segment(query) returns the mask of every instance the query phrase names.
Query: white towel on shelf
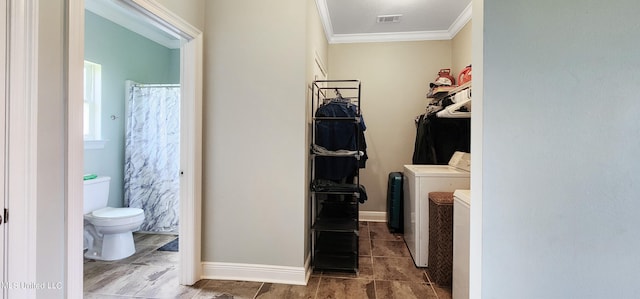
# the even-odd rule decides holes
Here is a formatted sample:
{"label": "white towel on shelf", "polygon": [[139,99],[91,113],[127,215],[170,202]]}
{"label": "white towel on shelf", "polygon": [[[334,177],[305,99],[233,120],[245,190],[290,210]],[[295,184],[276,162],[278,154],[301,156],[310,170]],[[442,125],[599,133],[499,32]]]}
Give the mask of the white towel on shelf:
{"label": "white towel on shelf", "polygon": [[465,101],[471,99],[470,89],[466,89],[457,93],[452,97],[452,101],[453,103],[457,103]]}
{"label": "white towel on shelf", "polygon": [[332,151],[325,148],[319,145],[313,143],[312,147],[313,153],[322,155],[327,156],[348,157],[349,156],[363,156],[364,152],[363,151],[339,150]]}
{"label": "white towel on shelf", "polygon": [[[438,117],[445,118],[471,118],[471,99],[465,99],[467,100],[460,101],[446,107],[441,111],[436,114]],[[463,111],[458,111],[461,107],[465,107],[467,111],[461,112]]]}

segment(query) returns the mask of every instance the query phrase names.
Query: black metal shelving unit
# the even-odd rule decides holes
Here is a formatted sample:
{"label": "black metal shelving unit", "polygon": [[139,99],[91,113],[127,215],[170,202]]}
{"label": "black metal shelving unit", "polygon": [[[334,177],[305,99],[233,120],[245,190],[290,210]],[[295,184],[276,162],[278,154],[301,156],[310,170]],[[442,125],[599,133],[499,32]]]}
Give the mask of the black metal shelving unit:
{"label": "black metal shelving unit", "polygon": [[[342,149],[351,153],[341,153],[338,157],[334,153],[320,152],[316,150],[318,125],[328,122],[332,123],[353,124],[354,136],[358,136],[361,118],[360,80],[319,80],[312,83],[312,102],[311,109],[313,120],[311,131],[311,147],[310,151],[311,167],[310,217],[311,234],[312,266],[315,270],[344,271],[358,273],[359,231],[359,200],[361,195],[358,188],[360,184],[359,175],[359,167],[355,167],[353,181],[325,184],[326,180],[316,174],[316,160],[320,157],[324,159],[339,159],[333,161],[344,161],[349,164],[362,159],[362,152],[358,151],[358,137],[355,141],[356,145],[355,149]],[[319,116],[315,113],[320,106],[337,99],[355,107],[355,117],[334,116]]]}

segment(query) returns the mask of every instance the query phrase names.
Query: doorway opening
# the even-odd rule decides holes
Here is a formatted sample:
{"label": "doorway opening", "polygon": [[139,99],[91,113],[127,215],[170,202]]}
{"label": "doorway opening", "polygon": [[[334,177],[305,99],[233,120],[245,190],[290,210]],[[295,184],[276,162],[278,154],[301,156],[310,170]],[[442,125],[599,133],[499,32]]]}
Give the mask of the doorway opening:
{"label": "doorway opening", "polygon": [[[120,16],[135,20],[145,25],[147,30],[160,32],[178,42],[180,51],[179,57],[180,113],[179,195],[180,199],[179,252],[179,284],[190,285],[200,279],[201,192],[202,156],[201,151],[202,141],[202,33],[197,29],[154,1],[150,0],[140,1],[118,0],[113,2],[115,9]],[[66,281],[69,282],[66,292],[67,297],[80,298],[82,294],[82,287],[83,267],[83,260],[79,253],[83,243],[82,183],[78,178],[82,177],[84,166],[83,160],[77,158],[83,156],[83,136],[75,132],[82,132],[83,83],[84,47],[85,4],[84,0],[69,0],[68,42],[69,60],[68,76],[69,95],[67,132],[68,136],[67,183],[68,192],[66,209],[68,219],[66,228],[68,233],[66,254],[67,258]]]}

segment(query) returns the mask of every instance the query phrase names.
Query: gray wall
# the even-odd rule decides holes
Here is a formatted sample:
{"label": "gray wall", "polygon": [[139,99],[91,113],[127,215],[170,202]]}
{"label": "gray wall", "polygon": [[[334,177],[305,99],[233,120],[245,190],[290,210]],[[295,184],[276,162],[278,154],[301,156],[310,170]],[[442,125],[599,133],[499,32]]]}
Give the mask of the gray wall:
{"label": "gray wall", "polygon": [[[66,231],[64,226],[65,220],[65,144],[65,94],[64,87],[66,81],[63,74],[65,69],[63,32],[64,26],[64,1],[60,0],[39,0],[38,76],[37,177],[37,219],[36,278],[37,282],[63,282],[65,263],[64,256]],[[38,298],[63,298],[63,290],[41,289],[37,291]]]}
{"label": "gray wall", "polygon": [[592,0],[572,1],[484,0],[484,59],[483,198],[482,298],[640,298],[640,258],[639,202],[640,183],[638,154],[640,150],[640,103],[638,99],[640,32],[637,16],[640,11],[640,2],[633,0],[607,2]]}
{"label": "gray wall", "polygon": [[469,21],[456,35],[451,41],[452,55],[451,71],[458,84],[458,76],[461,71],[472,62],[472,57],[473,47],[472,38],[473,20],[469,20]]}
{"label": "gray wall", "polygon": [[205,25],[205,0],[155,0],[157,2],[165,7],[199,30],[204,31]]}
{"label": "gray wall", "polygon": [[[104,149],[85,149],[84,168],[85,173],[91,173],[111,177],[109,200],[108,205],[112,207],[123,207],[123,202],[125,125],[126,117],[125,80],[131,80],[141,83],[180,83],[180,49],[169,49],[112,22],[90,12],[85,11],[85,59],[102,65],[102,138],[107,140]],[[110,119],[111,115],[116,115],[117,119]]]}
{"label": "gray wall", "polygon": [[[312,90],[311,85],[313,80],[317,78],[322,78],[322,73],[317,65],[316,60],[320,60],[321,64],[325,64],[328,60],[328,46],[323,27],[317,8],[315,0],[305,0],[307,7],[307,30],[306,35],[307,41],[306,50],[307,54],[306,69],[307,75],[306,79],[307,85],[307,91],[305,105],[306,123],[309,129],[305,130],[305,148],[309,148],[310,144],[310,131],[312,120],[311,106]],[[309,232],[310,217],[309,213],[305,213],[304,224],[305,222],[305,238],[304,253],[310,252],[310,230]],[[310,166],[311,160],[307,160],[306,167],[304,171],[305,175],[305,182],[310,182]],[[310,201],[305,200],[304,210],[308,212]],[[310,197],[307,189],[305,189],[305,199]],[[324,65],[325,69],[328,66]]]}
{"label": "gray wall", "polygon": [[205,59],[204,135],[203,214],[203,261],[212,262],[242,263],[299,267],[304,266],[305,250],[305,191],[308,185],[304,178],[307,159],[305,111],[306,45],[306,22],[307,2],[295,0],[259,1],[218,0],[206,2]]}

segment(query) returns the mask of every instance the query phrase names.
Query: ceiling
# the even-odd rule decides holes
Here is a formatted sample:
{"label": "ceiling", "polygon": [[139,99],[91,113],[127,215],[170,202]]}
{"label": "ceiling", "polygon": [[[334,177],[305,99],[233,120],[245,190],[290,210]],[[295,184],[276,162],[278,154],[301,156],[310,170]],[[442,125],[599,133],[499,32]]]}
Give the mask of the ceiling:
{"label": "ceiling", "polygon": [[[389,41],[442,40],[452,39],[458,32],[471,18],[471,0],[316,0],[318,9],[327,39],[329,43],[382,42]],[[85,0],[86,9],[163,45],[169,48],[179,48],[180,44],[179,38],[158,29],[143,18],[117,4],[118,1],[98,0]],[[401,15],[399,22],[383,23],[377,23],[377,17],[390,15]]]}
{"label": "ceiling", "polygon": [[[471,0],[316,0],[317,5],[328,41],[334,43],[427,40],[445,40],[453,38],[457,33],[471,18]],[[399,22],[377,23],[378,16],[389,16],[392,15],[401,15]]]}

